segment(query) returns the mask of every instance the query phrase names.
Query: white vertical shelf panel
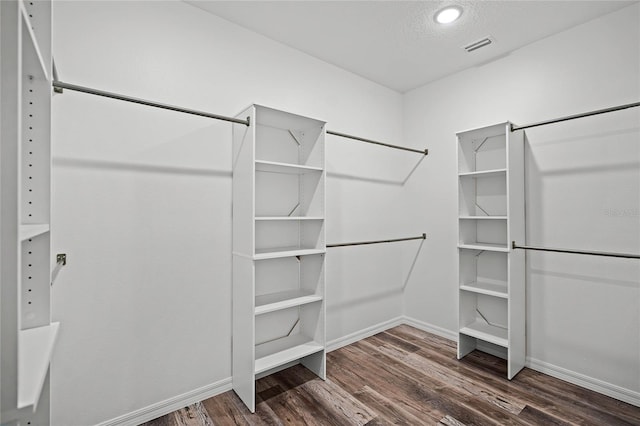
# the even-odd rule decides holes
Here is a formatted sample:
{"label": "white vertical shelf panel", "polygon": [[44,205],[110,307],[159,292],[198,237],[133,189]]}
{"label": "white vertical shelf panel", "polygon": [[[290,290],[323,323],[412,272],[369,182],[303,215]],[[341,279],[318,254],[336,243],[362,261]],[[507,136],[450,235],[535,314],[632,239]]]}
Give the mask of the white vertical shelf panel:
{"label": "white vertical shelf panel", "polygon": [[299,362],[324,379],[326,375],[324,255],[326,251],[324,214],[325,194],[324,122],[258,105],[254,105],[238,116],[244,118],[249,114],[251,126],[234,125],[233,180],[233,388],[251,412],[255,411],[255,375],[263,375],[292,362]]}
{"label": "white vertical shelf panel", "polygon": [[[255,289],[253,256],[255,244],[254,234],[255,224],[254,184],[255,178],[254,158],[255,126],[246,126],[242,124],[233,124],[233,252],[233,262],[232,345],[232,385],[234,390],[251,411],[255,411],[254,344],[255,339],[254,322],[254,307]],[[238,115],[238,118],[249,118],[251,123],[255,123],[255,107],[250,107]]]}
{"label": "white vertical shelf panel", "polygon": [[514,238],[524,241],[524,136],[522,132],[510,133],[510,123],[501,123],[495,125],[457,133],[458,138],[459,216],[458,226],[459,234],[458,254],[459,318],[458,355],[459,359],[476,349],[484,342],[504,348],[508,364],[508,378],[512,379],[524,366],[525,346],[524,254],[513,251],[511,244]]}
{"label": "white vertical shelf panel", "polygon": [[[509,309],[508,320],[508,338],[509,342],[508,355],[508,379],[512,379],[525,366],[526,350],[526,318],[525,251],[511,249],[508,258],[508,278],[509,292],[508,305]],[[508,170],[508,241],[525,241],[524,180],[524,134],[522,130],[511,133],[507,130]]]}
{"label": "white vertical shelf panel", "polygon": [[46,424],[50,423],[49,382],[49,365],[59,326],[51,323],[50,303],[51,299],[50,272],[51,251],[50,242],[51,152],[51,1],[0,1],[0,90],[2,94],[0,110],[0,164],[3,174],[0,184],[0,201],[2,208],[0,219],[1,244],[0,269],[2,285],[0,292],[1,313],[0,356],[2,360],[0,415],[2,424]]}
{"label": "white vertical shelf panel", "polygon": [[0,295],[0,346],[2,366],[0,377],[0,418],[3,423],[15,420],[18,402],[18,335],[20,320],[20,270],[19,231],[18,226],[20,219],[19,204],[20,154],[21,124],[21,86],[22,78],[20,67],[22,59],[21,45],[22,27],[22,18],[19,4],[14,1],[0,1],[0,94],[0,168],[2,175],[0,182],[0,202],[2,206],[0,217]]}

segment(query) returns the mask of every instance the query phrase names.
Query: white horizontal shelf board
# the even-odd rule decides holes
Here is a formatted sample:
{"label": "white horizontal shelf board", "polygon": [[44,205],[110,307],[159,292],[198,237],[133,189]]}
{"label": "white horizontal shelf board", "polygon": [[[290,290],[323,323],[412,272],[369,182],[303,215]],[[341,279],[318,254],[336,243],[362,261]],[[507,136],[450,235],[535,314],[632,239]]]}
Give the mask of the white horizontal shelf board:
{"label": "white horizontal shelf board", "polygon": [[20,4],[21,13],[23,18],[23,24],[29,35],[29,41],[23,39],[23,45],[28,42],[33,51],[36,56],[45,80],[49,80],[49,78],[46,64],[43,58],[43,56],[39,47],[37,39],[34,32],[32,28],[33,27],[30,21],[29,15],[22,1]]}
{"label": "white horizontal shelf board", "polygon": [[37,405],[38,400],[45,380],[51,358],[59,327],[59,323],[56,322],[49,325],[20,331],[18,335],[18,409]]}
{"label": "white horizontal shelf board", "polygon": [[323,297],[309,291],[297,290],[284,291],[282,292],[268,294],[255,297],[255,315],[258,315],[311,303],[321,301]]}
{"label": "white horizontal shelf board", "polygon": [[295,164],[256,160],[255,162],[256,170],[264,172],[284,173],[291,174],[301,174],[311,172],[322,172],[323,169],[319,167],[314,167]]}
{"label": "white horizontal shelf board", "polygon": [[507,283],[497,284],[488,282],[478,281],[476,282],[468,283],[460,285],[460,289],[471,292],[483,294],[496,297],[504,298],[508,298],[507,287]]}
{"label": "white horizontal shelf board", "polygon": [[257,221],[294,221],[299,220],[297,221],[306,220],[324,220],[324,218],[320,216],[259,216],[254,218]]}
{"label": "white horizontal shelf board", "polygon": [[49,224],[24,224],[19,226],[19,235],[20,241],[24,241],[42,234],[49,232],[50,228]]}
{"label": "white horizontal shelf board", "polygon": [[501,244],[479,243],[466,243],[462,244],[458,244],[459,248],[467,249],[480,250],[490,251],[505,252],[509,252],[509,247],[505,244]]}
{"label": "white horizontal shelf board", "polygon": [[293,247],[284,247],[282,248],[277,248],[255,250],[257,251],[253,257],[256,260],[286,257],[301,256],[306,255],[321,254],[327,251],[323,249],[304,249]]}
{"label": "white horizontal shelf board", "polygon": [[460,178],[461,177],[486,177],[490,176],[505,175],[506,177],[506,169],[495,169],[493,170],[488,170],[472,172],[467,172],[459,173]]}
{"label": "white horizontal shelf board", "polygon": [[259,345],[255,346],[255,375],[271,369],[323,350],[324,347],[309,337],[299,334],[289,336]]}
{"label": "white horizontal shelf board", "polygon": [[464,220],[487,220],[485,219],[492,220],[506,220],[508,216],[459,216],[459,219]]}
{"label": "white horizontal shelf board", "polygon": [[478,320],[460,329],[460,333],[469,336],[481,339],[481,340],[504,347],[508,347],[507,330],[504,328],[493,326]]}

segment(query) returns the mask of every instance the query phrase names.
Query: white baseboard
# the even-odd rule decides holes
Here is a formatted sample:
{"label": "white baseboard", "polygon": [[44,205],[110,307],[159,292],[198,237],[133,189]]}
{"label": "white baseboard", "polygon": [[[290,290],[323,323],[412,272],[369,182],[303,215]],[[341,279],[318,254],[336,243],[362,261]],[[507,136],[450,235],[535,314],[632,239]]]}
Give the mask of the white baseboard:
{"label": "white baseboard", "polygon": [[640,407],[640,392],[633,391],[607,382],[542,361],[527,357],[525,366],[534,370],[565,381],[582,387],[611,397],[630,404],[636,406]]}
{"label": "white baseboard", "polygon": [[[183,394],[101,423],[96,426],[134,426],[164,415],[192,404],[222,393],[232,389],[232,381],[230,377],[217,382]],[[640,393],[575,372],[541,361],[527,357],[526,366],[534,370],[585,388],[640,407]],[[457,341],[457,333],[407,316],[400,316],[331,341],[327,343],[327,353],[394,327],[405,324],[413,327],[453,341]]]}
{"label": "white baseboard", "polygon": [[403,319],[403,323],[423,331],[457,342],[457,333],[416,319],[410,317],[404,316]]}
{"label": "white baseboard", "polygon": [[404,323],[404,317],[402,316],[377,324],[328,342],[326,346],[326,351],[329,352],[340,348],[389,329]]}
{"label": "white baseboard", "polygon": [[232,389],[231,377],[219,381],[151,405],[98,424],[97,426],[135,426],[154,419],[219,394],[223,393]]}
{"label": "white baseboard", "polygon": [[[527,357],[525,365],[526,367],[539,372],[582,387],[639,407],[640,407],[640,392],[631,390],[579,373],[539,360]],[[411,326],[419,329],[448,339],[453,341],[457,341],[457,333],[452,331],[405,316],[404,323]],[[485,352],[498,357],[504,358],[504,355],[490,345],[479,345],[479,349]]]}

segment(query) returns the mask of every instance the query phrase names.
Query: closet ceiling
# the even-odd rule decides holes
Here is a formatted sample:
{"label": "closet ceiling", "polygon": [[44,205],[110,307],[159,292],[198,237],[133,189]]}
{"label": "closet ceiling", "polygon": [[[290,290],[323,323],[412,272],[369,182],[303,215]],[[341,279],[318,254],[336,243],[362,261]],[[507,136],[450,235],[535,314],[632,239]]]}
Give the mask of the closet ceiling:
{"label": "closet ceiling", "polygon": [[[466,0],[444,1],[222,1],[184,0],[195,6],[301,51],[395,90],[405,92],[452,73],[493,60],[527,44],[629,5],[636,1],[470,1]],[[433,19],[434,12],[450,4],[462,6],[464,10],[462,17],[455,23],[447,26],[436,24]],[[495,43],[468,54],[462,47],[489,36]]]}

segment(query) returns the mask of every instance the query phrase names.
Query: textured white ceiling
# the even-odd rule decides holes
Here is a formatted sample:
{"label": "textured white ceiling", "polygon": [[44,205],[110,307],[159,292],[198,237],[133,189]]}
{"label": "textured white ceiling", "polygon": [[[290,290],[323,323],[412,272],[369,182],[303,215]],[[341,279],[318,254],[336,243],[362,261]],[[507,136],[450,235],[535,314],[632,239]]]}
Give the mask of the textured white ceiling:
{"label": "textured white ceiling", "polygon": [[[494,59],[522,46],[637,2],[635,1],[471,1],[467,0],[435,1],[223,1],[186,0],[191,4],[282,43],[400,92],[404,92],[450,74]],[[462,6],[464,10],[460,20],[447,26],[436,24],[433,19],[434,12],[450,4]],[[471,53],[464,51],[461,47],[490,35],[495,43]]]}

